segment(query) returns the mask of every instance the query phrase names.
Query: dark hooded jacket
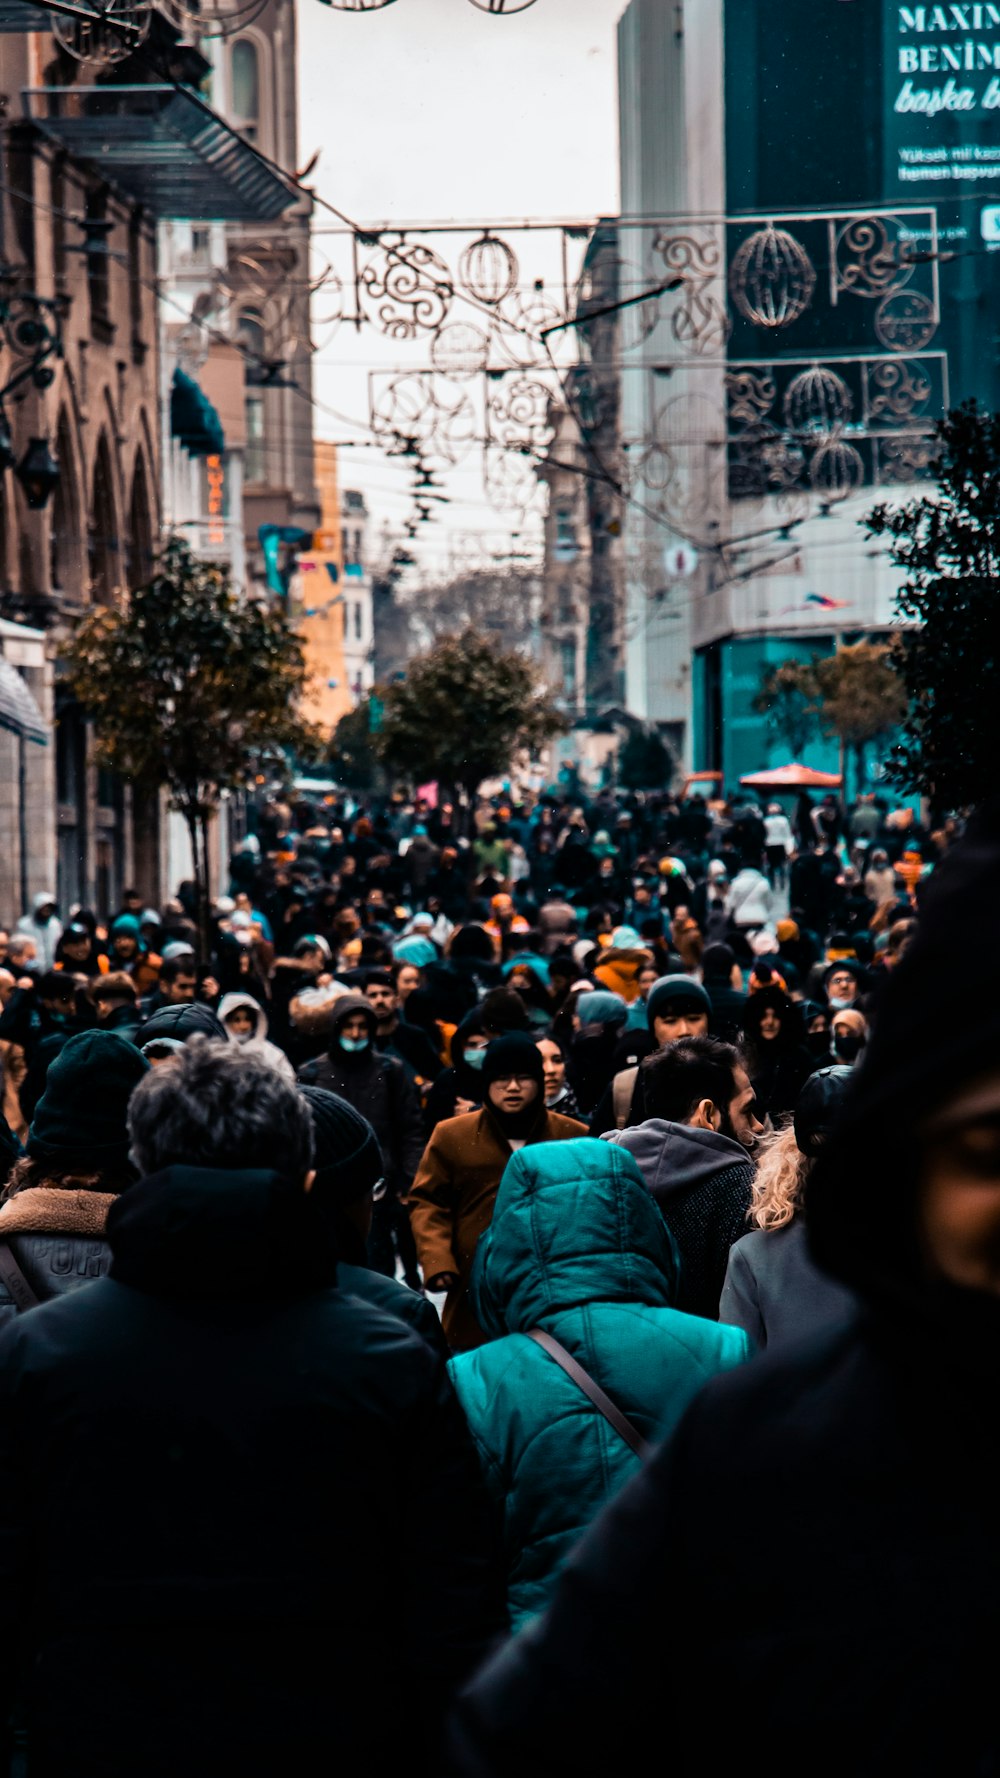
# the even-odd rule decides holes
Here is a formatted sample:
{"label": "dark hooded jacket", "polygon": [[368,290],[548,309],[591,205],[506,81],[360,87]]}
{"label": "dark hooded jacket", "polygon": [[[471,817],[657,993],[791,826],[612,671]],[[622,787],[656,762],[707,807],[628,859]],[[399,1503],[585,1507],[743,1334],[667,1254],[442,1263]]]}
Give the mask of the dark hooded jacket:
{"label": "dark hooded jacket", "polygon": [[617,1144],[631,1153],[677,1244],[681,1260],[681,1278],[676,1305],[692,1314],[718,1319],[720,1297],[732,1243],[745,1233],[755,1167],[746,1151],[736,1142],[715,1131],[652,1118],[637,1126],[605,1133],[603,1140]]}
{"label": "dark hooded jacket", "polygon": [[525,1335],[538,1326],[557,1338],[650,1443],[668,1436],[697,1390],[717,1371],[740,1363],[751,1349],[745,1335],[680,1313],[672,1306],[679,1268],[674,1242],[627,1153],[584,1139],[550,1143],[515,1155],[504,1172],[492,1222],[479,1242],[470,1285],[470,1304],[492,1342],[452,1360],[452,1376],[481,1457],[486,1483],[503,1518],[509,1606],[514,1627],[546,1606],[565,1558],[587,1525],[639,1466],[639,1458],[546,1352]]}
{"label": "dark hooded jacket", "polygon": [[[405,1066],[398,1058],[375,1050],[376,1017],[369,1001],[363,995],[349,994],[334,1002],[328,1055],[303,1065],[298,1072],[299,1081],[330,1090],[348,1101],[372,1126],[381,1147],[390,1189],[398,1195],[407,1190],[419,1164],[424,1145],[419,1101]],[[366,1052],[349,1054],[339,1047],[339,1034],[345,1020],[358,1012],[364,1013],[368,1024],[370,1043]]]}
{"label": "dark hooded jacket", "polygon": [[[16,1702],[27,1718],[32,1772],[88,1778],[215,1778],[224,1771],[250,1778],[317,1769],[318,1750],[335,1745],[345,1770],[362,1769],[378,1715],[380,1747],[400,1769],[432,1772],[440,1712],[452,1686],[474,1665],[502,1617],[490,1578],[490,1536],[476,1460],[440,1357],[397,1319],[333,1288],[335,1259],[318,1235],[305,1194],[273,1174],[180,1168],[144,1180],[118,1199],[108,1219],[112,1275],[23,1316],[0,1335],[0,1449],[6,1484],[0,1509],[0,1579],[24,1660],[24,1690]],[[100,1516],[100,1559],[81,1561],[81,1512]],[[5,1720],[19,1663],[3,1663]],[[394,1713],[383,1714],[385,1671],[392,1673]]]}
{"label": "dark hooded jacket", "polygon": [[[862,1298],[862,1316],[847,1330],[757,1360],[702,1391],[672,1440],[616,1500],[571,1557],[553,1609],[482,1674],[461,1708],[456,1768],[466,1774],[558,1778],[613,1770],[621,1761],[621,1724],[635,1747],[652,1742],[671,1723],[671,1769],[682,1776],[738,1770],[746,1764],[747,1709],[772,1778],[809,1774],[920,1778],[995,1773],[1000,1767],[995,1688],[995,1631],[1000,1574],[996,1497],[1000,1444],[993,1404],[1000,1353],[1000,1305],[995,1296],[935,1279],[918,1235],[919,1113],[942,1107],[956,1089],[1000,1068],[1000,959],[995,940],[1000,883],[1000,843],[990,834],[959,849],[934,871],[920,933],[887,982],[868,1052],[856,1073],[843,1120],[810,1179],[806,1216],[814,1256]],[[955,963],[955,933],[982,964],[974,982]],[[731,1676],[746,1709],[720,1699],[720,1673]],[[747,1521],[736,1536],[719,1536],[740,1501]]]}

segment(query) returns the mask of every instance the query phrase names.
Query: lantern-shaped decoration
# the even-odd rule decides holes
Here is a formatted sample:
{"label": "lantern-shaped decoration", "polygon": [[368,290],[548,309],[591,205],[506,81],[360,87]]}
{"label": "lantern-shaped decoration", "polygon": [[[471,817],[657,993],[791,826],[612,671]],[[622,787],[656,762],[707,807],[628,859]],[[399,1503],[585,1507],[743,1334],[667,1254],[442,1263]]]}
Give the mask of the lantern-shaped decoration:
{"label": "lantern-shaped decoration", "polygon": [[462,321],[447,323],[434,337],[431,344],[430,355],[434,369],[443,375],[456,380],[467,379],[487,369],[490,353],[490,340],[487,334],[472,323]]}
{"label": "lantern-shaped decoration", "polygon": [[756,326],[776,330],[790,326],[804,314],[811,301],[816,281],[815,270],[804,247],[790,234],[769,224],[748,237],[737,250],[730,267],[729,284],[733,302],[742,316]]}
{"label": "lantern-shaped decoration", "polygon": [[495,14],[506,13],[510,14],[522,11],[534,4],[536,0],[470,0],[480,10]]}
{"label": "lantern-shaped decoration", "polygon": [[513,251],[506,243],[487,231],[463,251],[459,263],[459,278],[464,288],[479,301],[490,306],[498,306],[516,286],[518,274],[518,263]]}
{"label": "lantern-shaped decoration", "polygon": [[395,0],[323,0],[324,4],[330,5],[333,9],[349,12],[367,12],[381,9],[393,3]]}
{"label": "lantern-shaped decoration", "polygon": [[850,390],[842,378],[824,366],[814,365],[796,376],[788,386],[784,399],[784,413],[786,425],[793,432],[828,436],[840,431],[849,418],[853,404]]}
{"label": "lantern-shaped decoration", "polygon": [[810,478],[815,492],[830,501],[842,500],[858,489],[864,480],[864,463],[858,451],[841,439],[833,438],[818,446],[812,457],[810,467]]}

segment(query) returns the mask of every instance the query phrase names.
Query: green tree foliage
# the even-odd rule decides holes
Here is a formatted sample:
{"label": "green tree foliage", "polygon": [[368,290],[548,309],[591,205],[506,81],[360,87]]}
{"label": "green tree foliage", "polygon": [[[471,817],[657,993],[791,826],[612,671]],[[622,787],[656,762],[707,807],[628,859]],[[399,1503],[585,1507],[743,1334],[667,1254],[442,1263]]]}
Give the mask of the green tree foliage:
{"label": "green tree foliage", "polygon": [[1000,416],[984,413],[972,401],[951,412],[938,426],[937,492],[896,507],[880,504],[867,518],[869,534],[888,539],[889,556],[906,577],[896,599],[898,615],[919,627],[903,631],[893,663],[908,700],[900,738],[889,763],[890,779],[902,788],[921,791],[942,807],[972,807],[996,792],[1000,737],[1000,701],[996,690],[1000,651]]}
{"label": "green tree foliage", "polygon": [[282,611],[237,597],[225,567],[198,559],[183,540],[173,539],[165,547],[150,581],[120,606],[95,608],[84,620],[63,652],[71,689],[95,723],[97,749],[102,762],[147,795],[167,789],[172,807],[184,817],[190,834],[203,919],[207,917],[207,828],[223,792],[247,785],[262,762],[294,754],[303,759],[314,757],[318,736],[295,712],[306,678],[302,648]]}
{"label": "green tree foliage", "polygon": [[565,728],[565,720],[547,694],[533,663],[520,654],[505,651],[472,628],[437,641],[429,651],[411,661],[405,680],[384,688],[384,716],[371,741],[378,756],[390,770],[414,782],[436,779],[449,789],[462,788],[471,805],[482,780],[509,771],[518,752],[532,752]]}
{"label": "green tree foliage", "polygon": [[813,662],[789,659],[769,669],[765,674],[760,689],[753,701],[754,710],[765,716],[768,730],[776,741],[787,746],[793,760],[798,760],[818,732],[817,688]]}
{"label": "green tree foliage", "polygon": [[659,732],[654,728],[636,727],[629,733],[618,755],[617,766],[617,779],[622,788],[667,790],[670,786],[676,769],[674,757]]}
{"label": "green tree foliage", "polygon": [[373,743],[377,724],[373,717],[371,695],[366,694],[355,707],[340,718],[333,732],[330,748],[331,766],[338,783],[355,792],[368,792],[380,788],[384,777]]}

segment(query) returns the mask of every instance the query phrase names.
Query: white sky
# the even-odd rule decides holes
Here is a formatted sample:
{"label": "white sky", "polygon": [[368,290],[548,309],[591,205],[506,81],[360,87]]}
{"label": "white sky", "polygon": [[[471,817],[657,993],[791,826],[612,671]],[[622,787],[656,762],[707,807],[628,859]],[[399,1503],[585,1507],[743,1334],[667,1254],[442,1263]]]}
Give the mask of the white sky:
{"label": "white sky", "polygon": [[[465,0],[401,0],[372,13],[343,13],[314,0],[299,0],[300,161],[303,166],[318,147],[322,156],[308,183],[358,223],[594,217],[616,211],[618,199],[615,26],[626,0],[541,0],[519,15],[489,16]],[[359,333],[343,324],[329,339],[320,327],[313,391],[320,402],[353,420],[368,417],[368,370],[414,364],[414,356],[368,326]],[[444,479],[454,504],[440,509],[445,518],[421,527],[418,553],[429,572],[445,566],[449,533],[487,533],[491,541],[508,535],[513,522],[486,503],[476,457]],[[369,449],[342,453],[341,482],[364,489],[377,534],[385,520],[397,527],[410,510],[409,466]],[[536,236],[523,253],[517,240],[524,278],[554,275],[549,238]],[[359,437],[358,430],[319,411],[314,428],[321,437]],[[318,237],[317,248],[343,256],[346,243]],[[317,229],[335,222],[317,206]],[[446,240],[440,244],[447,258],[462,246]]]}

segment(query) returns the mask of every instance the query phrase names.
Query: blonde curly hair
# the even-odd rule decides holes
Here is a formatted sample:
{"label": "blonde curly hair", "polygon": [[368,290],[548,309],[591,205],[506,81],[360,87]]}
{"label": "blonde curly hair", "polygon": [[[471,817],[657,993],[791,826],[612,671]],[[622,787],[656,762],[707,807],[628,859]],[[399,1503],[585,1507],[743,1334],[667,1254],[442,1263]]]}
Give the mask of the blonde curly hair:
{"label": "blonde curly hair", "polygon": [[793,1124],[789,1121],[787,1125],[760,1143],[760,1158],[752,1189],[753,1195],[747,1219],[753,1226],[766,1232],[774,1232],[790,1225],[802,1208],[805,1188],[813,1163],[797,1146]]}

